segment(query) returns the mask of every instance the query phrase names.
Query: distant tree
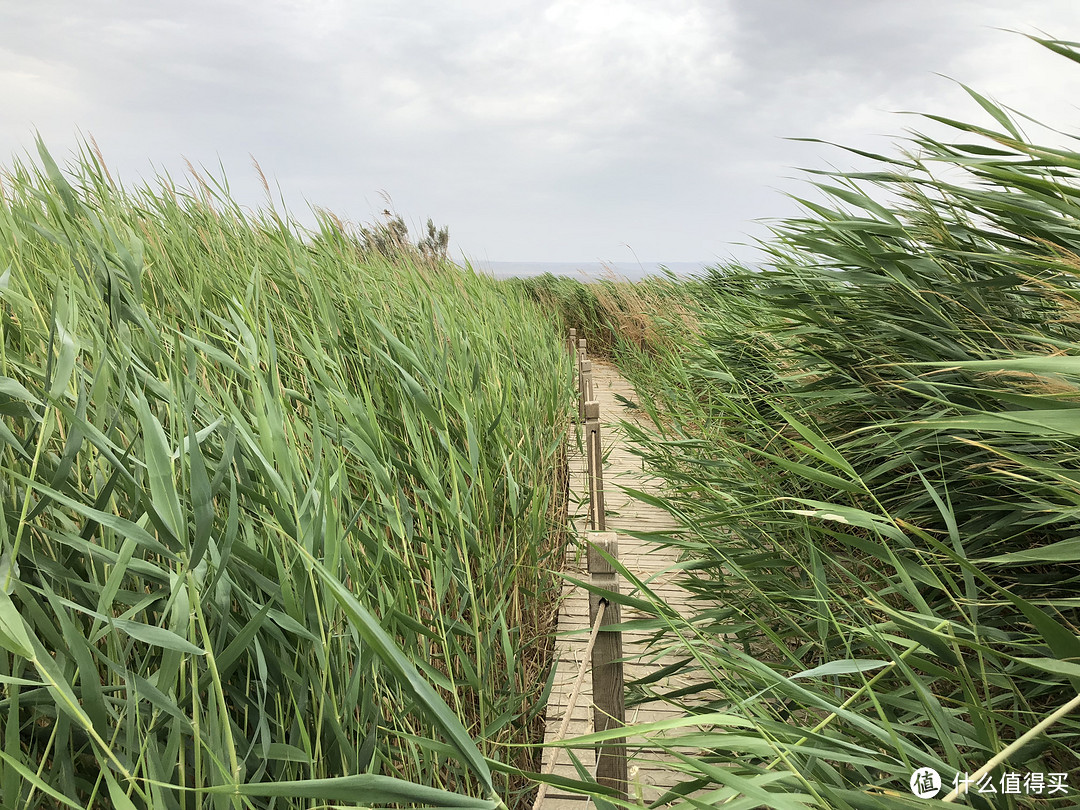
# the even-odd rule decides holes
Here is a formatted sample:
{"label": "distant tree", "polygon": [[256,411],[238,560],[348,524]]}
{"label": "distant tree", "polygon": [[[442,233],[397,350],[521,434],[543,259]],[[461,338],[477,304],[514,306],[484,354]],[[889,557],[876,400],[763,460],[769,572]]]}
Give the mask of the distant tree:
{"label": "distant tree", "polygon": [[439,261],[446,260],[448,252],[449,238],[448,226],[437,229],[430,217],[426,222],[427,235],[418,242],[418,247],[422,255],[429,259]]}
{"label": "distant tree", "polygon": [[360,231],[364,249],[388,257],[419,257],[432,261],[445,261],[448,255],[449,237],[448,227],[436,228],[432,220],[428,219],[426,225],[426,235],[413,244],[406,224],[401,216],[388,210],[383,210],[384,221],[368,227],[361,226]]}

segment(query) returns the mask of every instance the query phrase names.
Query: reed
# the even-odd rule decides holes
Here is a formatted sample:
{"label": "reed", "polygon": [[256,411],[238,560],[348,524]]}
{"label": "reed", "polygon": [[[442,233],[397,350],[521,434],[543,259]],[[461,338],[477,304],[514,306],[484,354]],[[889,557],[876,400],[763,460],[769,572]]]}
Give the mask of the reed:
{"label": "reed", "polygon": [[493,282],[414,251],[373,251],[358,233],[323,211],[313,233],[276,211],[246,212],[229,197],[226,181],[197,174],[187,190],[166,177],[138,190],[120,188],[92,147],[62,171],[42,145],[39,164],[16,163],[3,175],[0,221],[0,676],[3,685],[0,789],[7,807],[320,807],[335,803],[489,807],[516,803],[535,760],[527,747],[542,720],[550,604],[559,590],[547,571],[560,553],[560,456],[574,391],[561,335],[533,303]]}
{"label": "reed", "polygon": [[507,280],[508,286],[521,290],[554,317],[564,331],[569,328],[577,328],[579,337],[586,337],[592,355],[614,358],[621,352],[643,351],[652,353],[678,345],[688,333],[696,333],[695,294],[700,282],[677,279],[674,275],[652,276],[635,283],[608,278],[587,284],[570,277],[558,277],[549,273],[532,278]]}
{"label": "reed", "polygon": [[[681,806],[867,808],[933,806],[909,793],[907,779],[917,767],[935,767],[947,784],[992,763],[996,795],[971,790],[965,801],[976,807],[1073,806],[1080,783],[1080,718],[1062,712],[1080,689],[1080,543],[1076,542],[1080,472],[1080,152],[1033,143],[1020,129],[1019,118],[970,90],[991,123],[976,125],[931,115],[958,133],[956,143],[915,134],[905,154],[879,158],[876,172],[824,174],[816,184],[830,202],[805,202],[806,216],[776,226],[770,266],[758,273],[727,266],[702,275],[696,335],[687,329],[681,345],[620,357],[654,423],[649,431],[627,424],[642,457],[667,484],[659,499],[682,527],[668,538],[687,558],[687,583],[700,604],[692,616],[674,617],[654,596],[655,619],[672,630],[658,644],[681,662],[667,674],[691,676],[701,687],[663,693],[651,683],[631,684],[633,702],[659,698],[683,709],[688,727],[647,735],[650,745],[680,746],[684,784],[665,799]],[[1029,772],[1066,774],[1068,791],[1004,794],[1000,778]],[[1080,61],[1077,43],[1036,40],[1073,61]],[[719,711],[730,723],[697,728],[693,718]]]}

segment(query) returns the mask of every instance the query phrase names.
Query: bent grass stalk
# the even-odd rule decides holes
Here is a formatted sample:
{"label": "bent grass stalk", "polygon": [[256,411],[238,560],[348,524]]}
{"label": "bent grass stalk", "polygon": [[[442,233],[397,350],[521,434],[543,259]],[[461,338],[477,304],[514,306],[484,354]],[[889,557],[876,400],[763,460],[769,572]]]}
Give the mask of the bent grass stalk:
{"label": "bent grass stalk", "polygon": [[[855,703],[864,692],[871,689],[877,681],[883,678],[899,662],[890,662],[886,667],[882,669],[855,691],[834,711],[812,728],[810,733],[815,734],[821,731],[840,716],[841,712]],[[899,661],[906,660],[920,645],[913,645],[899,655]],[[781,754],[765,767],[766,771],[771,770],[782,761],[787,761]],[[794,742],[791,747],[798,748],[809,741],[811,736],[807,735]],[[948,620],[943,620],[931,631],[936,633],[948,625]]]}
{"label": "bent grass stalk", "polygon": [[1046,731],[1060,719],[1080,707],[1080,694],[1077,694],[1074,698],[1033,727],[996,755],[970,776],[970,782],[965,781],[944,797],[942,801],[951,803],[968,791],[968,785],[972,782],[977,782],[999,765],[1005,762],[1009,757],[1023,748],[1027,744]]}

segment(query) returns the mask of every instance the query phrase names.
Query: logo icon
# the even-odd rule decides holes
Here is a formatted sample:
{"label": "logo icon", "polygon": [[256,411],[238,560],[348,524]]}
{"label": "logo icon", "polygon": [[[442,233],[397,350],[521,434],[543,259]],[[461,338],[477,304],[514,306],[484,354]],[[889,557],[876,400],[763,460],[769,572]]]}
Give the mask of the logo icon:
{"label": "logo icon", "polygon": [[919,769],[912,773],[909,784],[911,792],[916,796],[920,798],[935,798],[940,791],[942,785],[940,776],[938,772],[932,768],[925,767]]}

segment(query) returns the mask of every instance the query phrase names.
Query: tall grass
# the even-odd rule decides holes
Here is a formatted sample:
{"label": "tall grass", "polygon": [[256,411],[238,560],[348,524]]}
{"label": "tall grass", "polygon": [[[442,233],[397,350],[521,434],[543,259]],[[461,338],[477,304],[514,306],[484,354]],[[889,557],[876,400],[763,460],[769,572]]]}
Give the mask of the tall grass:
{"label": "tall grass", "polygon": [[383,256],[328,213],[311,234],[275,211],[246,212],[230,199],[226,184],[197,175],[190,191],[168,180],[130,192],[116,185],[94,149],[62,172],[42,146],[39,166],[16,163],[3,175],[0,205],[0,609],[0,789],[5,807],[268,807],[403,803],[487,807],[514,801],[533,762],[525,747],[542,721],[547,614],[557,587],[545,573],[561,550],[556,494],[572,379],[559,335],[534,304],[491,281],[415,255]]}
{"label": "tall grass", "polygon": [[[1080,784],[1080,718],[1065,715],[1044,734],[1026,734],[1080,690],[1080,360],[1080,152],[1035,144],[1023,135],[1017,117],[971,91],[992,122],[984,127],[931,115],[960,135],[956,143],[916,134],[906,155],[880,158],[877,172],[827,175],[817,184],[830,203],[805,202],[807,215],[777,226],[770,267],[759,273],[719,267],[706,276],[697,336],[665,352],[623,357],[655,426],[635,433],[639,452],[668,485],[658,501],[680,521],[681,532],[664,539],[687,552],[688,585],[699,599],[694,615],[679,619],[657,602],[657,615],[680,634],[665,637],[698,687],[660,695],[652,684],[635,685],[636,699],[665,699],[692,716],[722,711],[729,723],[667,736],[699,753],[681,760],[686,782],[668,798],[703,790],[693,806],[869,808],[927,806],[908,792],[908,776],[919,766],[938,769],[950,791],[954,775],[971,774],[1016,740],[1025,743],[991,773],[996,795],[973,788],[964,802],[979,807],[1075,806]],[[1068,791],[1004,794],[1000,778],[1030,772],[1067,774]],[[1080,60],[1077,43],[1037,40],[1075,62]]]}
{"label": "tall grass", "polygon": [[679,281],[673,276],[651,276],[637,283],[607,279],[586,283],[573,278],[555,276],[549,273],[525,279],[509,279],[507,285],[520,289],[554,317],[564,332],[574,327],[578,336],[587,339],[590,355],[614,358],[621,352],[653,352],[676,345],[695,328],[695,292],[701,284],[692,280]]}

